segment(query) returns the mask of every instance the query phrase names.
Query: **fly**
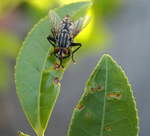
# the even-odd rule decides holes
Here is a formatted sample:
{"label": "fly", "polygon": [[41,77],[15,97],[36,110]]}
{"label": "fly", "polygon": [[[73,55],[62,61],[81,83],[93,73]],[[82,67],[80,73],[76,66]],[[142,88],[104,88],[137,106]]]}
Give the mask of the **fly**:
{"label": "fly", "polygon": [[[75,62],[74,57],[74,53],[82,46],[81,43],[76,43],[75,44],[74,39],[79,33],[88,23],[89,18],[85,17],[84,18],[82,17],[78,20],[74,22],[71,19],[69,15],[64,16],[62,20],[61,19],[57,14],[55,11],[51,10],[49,13],[49,17],[51,21],[51,32],[52,34],[47,37],[47,39],[51,44],[54,48],[54,55],[59,59],[60,63],[60,65],[58,65],[63,67],[62,63],[63,59],[67,58],[71,56],[73,62]],[[72,47],[77,47],[73,50],[72,51]]]}

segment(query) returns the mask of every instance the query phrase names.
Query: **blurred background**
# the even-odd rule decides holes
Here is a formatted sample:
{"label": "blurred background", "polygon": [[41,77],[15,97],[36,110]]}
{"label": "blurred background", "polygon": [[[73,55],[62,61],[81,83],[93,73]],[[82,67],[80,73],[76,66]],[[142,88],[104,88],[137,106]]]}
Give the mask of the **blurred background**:
{"label": "blurred background", "polygon": [[[150,80],[150,75],[148,70],[150,69],[150,4],[150,0],[93,0],[94,4],[92,8],[88,13],[92,16],[91,22],[88,26],[77,38],[83,45],[82,49],[75,55],[77,64],[75,65],[71,64],[69,68],[65,73],[62,83],[61,94],[58,100],[45,135],[60,135],[65,136],[67,131],[73,109],[82,93],[85,85],[86,80],[102,54],[108,53],[122,66],[126,73],[133,88],[137,103],[140,119],[140,136],[144,136],[149,135],[150,131],[149,127],[150,123],[150,116],[149,118],[150,110],[149,106],[150,104],[150,88],[149,84]],[[65,0],[14,0],[0,0],[0,136],[16,136],[18,129],[33,136],[36,136],[28,123],[21,108],[15,91],[14,76],[15,59],[20,46],[21,46],[23,40],[32,27],[38,20],[46,15],[49,9],[61,6],[65,4],[81,0],[71,0],[73,1]]]}

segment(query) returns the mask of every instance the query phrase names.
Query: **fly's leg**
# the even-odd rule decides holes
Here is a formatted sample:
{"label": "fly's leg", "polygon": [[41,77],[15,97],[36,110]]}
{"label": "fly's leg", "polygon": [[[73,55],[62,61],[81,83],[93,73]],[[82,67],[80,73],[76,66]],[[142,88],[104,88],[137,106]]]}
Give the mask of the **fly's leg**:
{"label": "fly's leg", "polygon": [[64,68],[63,63],[62,65],[63,59],[69,58],[67,57],[70,57],[70,51],[67,56],[60,58],[58,56],[58,58],[60,62],[60,66],[63,68]]}
{"label": "fly's leg", "polygon": [[62,58],[64,59],[70,57],[70,50],[67,55]]}
{"label": "fly's leg", "polygon": [[[50,35],[47,37],[47,39],[51,45],[55,48],[56,41],[55,38]],[[55,56],[55,53],[54,54]]]}
{"label": "fly's leg", "polygon": [[68,56],[63,57],[63,59],[70,57],[70,54],[66,55]]}
{"label": "fly's leg", "polygon": [[47,39],[49,42],[50,43],[51,43],[54,48],[56,43],[56,42],[55,38],[50,35],[47,37]]}
{"label": "fly's leg", "polygon": [[59,68],[61,66],[63,69],[64,67],[62,63],[63,59],[61,58],[59,58],[60,63]]}
{"label": "fly's leg", "polygon": [[71,45],[71,47],[78,46],[74,51],[73,50],[71,55],[73,63],[75,63],[74,57],[74,53],[82,46],[81,43],[71,43],[70,47]]}

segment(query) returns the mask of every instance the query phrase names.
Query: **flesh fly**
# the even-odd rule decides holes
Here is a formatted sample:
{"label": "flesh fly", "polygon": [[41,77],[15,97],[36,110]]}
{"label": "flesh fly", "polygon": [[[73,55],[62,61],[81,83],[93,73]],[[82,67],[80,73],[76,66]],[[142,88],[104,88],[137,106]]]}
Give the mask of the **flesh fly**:
{"label": "flesh fly", "polygon": [[[55,11],[51,10],[49,13],[49,17],[51,22],[51,33],[47,38],[48,40],[54,48],[54,55],[59,59],[60,63],[60,65],[58,65],[63,67],[63,59],[67,58],[71,56],[73,62],[75,62],[74,57],[74,53],[82,46],[81,43],[76,43],[75,44],[74,39],[80,32],[88,23],[89,21],[89,17],[82,17],[78,20],[76,21],[72,21],[70,16],[68,15],[64,16],[62,20]],[[74,47],[76,48],[73,48]]]}

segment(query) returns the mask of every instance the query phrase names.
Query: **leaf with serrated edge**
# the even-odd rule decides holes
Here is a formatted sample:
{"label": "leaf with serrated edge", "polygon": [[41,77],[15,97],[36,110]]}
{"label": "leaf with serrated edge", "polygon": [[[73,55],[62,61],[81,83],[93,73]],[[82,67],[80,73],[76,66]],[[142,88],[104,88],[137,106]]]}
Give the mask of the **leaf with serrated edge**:
{"label": "leaf with serrated edge", "polygon": [[72,120],[69,128],[68,135],[69,136],[137,136],[138,132],[138,123],[137,112],[135,104],[135,101],[133,96],[131,87],[125,74],[123,71],[113,59],[108,55],[104,55],[98,63],[94,71],[90,77],[87,83],[84,93],[81,98],[73,113]]}
{"label": "leaf with serrated edge", "polygon": [[[64,65],[65,67],[62,71],[62,69],[57,70],[55,67],[56,62],[56,58],[52,56],[48,57],[49,53],[53,52],[53,48],[49,43],[46,38],[50,33],[50,22],[47,17],[45,17],[37,24],[33,27],[32,31],[30,32],[25,40],[17,58],[16,69],[16,86],[17,94],[18,96],[22,107],[28,120],[32,127],[35,131],[38,136],[44,136],[44,133],[48,123],[51,113],[56,101],[60,91],[60,85],[59,81],[60,81],[69,61],[69,58]],[[61,18],[66,15],[70,15],[73,19],[76,18],[77,20],[77,16],[81,16],[85,15],[87,9],[91,6],[91,2],[77,2],[79,3],[74,3],[55,10],[57,13]]]}

